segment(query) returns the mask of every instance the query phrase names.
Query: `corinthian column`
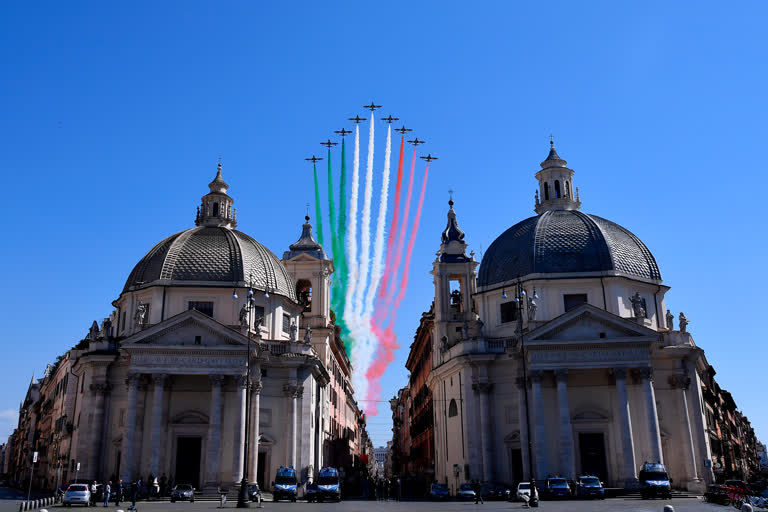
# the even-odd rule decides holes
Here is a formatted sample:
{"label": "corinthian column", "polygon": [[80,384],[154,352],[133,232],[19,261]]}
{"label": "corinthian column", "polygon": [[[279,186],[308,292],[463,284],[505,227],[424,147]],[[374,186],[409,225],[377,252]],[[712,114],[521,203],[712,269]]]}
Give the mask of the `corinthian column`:
{"label": "corinthian column", "polygon": [[652,368],[648,367],[640,369],[640,374],[644,396],[646,404],[650,443],[651,462],[658,462],[663,463],[663,456],[661,444],[659,423],[652,377]]}
{"label": "corinthian column", "polygon": [[571,480],[575,480],[575,461],[574,446],[567,390],[567,369],[559,369],[555,371],[557,386],[560,426],[559,441],[559,448],[560,460],[563,476]]}
{"label": "corinthian column", "polygon": [[692,481],[699,482],[697,467],[697,458],[695,452],[695,448],[687,399],[687,391],[690,385],[691,379],[686,375],[672,375],[669,380],[670,385],[674,388],[678,388],[680,392],[681,407],[683,419],[683,429],[685,442],[684,443],[687,448],[689,459],[689,475]]}
{"label": "corinthian column", "polygon": [[159,474],[159,459],[161,447],[162,427],[162,410],[164,390],[164,386],[168,378],[168,374],[153,374],[152,378],[154,386],[152,407],[151,440],[151,447],[150,472],[156,476]]}
{"label": "corinthian column", "polygon": [[207,441],[207,447],[205,485],[207,492],[215,492],[221,480],[219,473],[219,458],[221,431],[221,414],[222,388],[224,377],[221,375],[211,375],[209,378],[211,386],[211,393],[209,415],[209,423]]}
{"label": "corinthian column", "polygon": [[[252,474],[248,475],[250,482],[256,482],[258,474],[259,429],[260,413],[260,393],[262,389],[262,383],[259,377],[252,384],[251,407],[250,434],[249,445],[250,449],[249,470]],[[256,374],[259,375],[258,369]]]}
{"label": "corinthian column", "polygon": [[237,396],[236,401],[238,409],[236,417],[234,433],[234,446],[233,469],[233,481],[235,485],[239,484],[242,479],[243,473],[243,462],[244,464],[243,454],[245,439],[246,401],[246,394],[247,380],[245,376],[239,376],[236,378],[237,388]]}
{"label": "corinthian column", "polygon": [[615,368],[614,375],[616,380],[618,416],[621,439],[623,470],[623,477],[625,482],[625,486],[630,487],[636,479],[636,465],[635,461],[633,435],[631,423],[631,417],[626,386],[627,368]]}
{"label": "corinthian column", "polygon": [[289,445],[290,449],[289,454],[289,462],[292,468],[296,468],[297,429],[297,400],[301,393],[303,395],[303,387],[291,383],[289,383],[284,385],[283,389],[290,401],[290,411],[291,417],[290,428]]}
{"label": "corinthian column", "polygon": [[545,418],[543,398],[541,385],[542,371],[532,371],[531,376],[536,425],[535,430],[536,472],[539,474],[537,479],[542,480],[547,477],[547,456],[546,435]]}
{"label": "corinthian column", "polygon": [[518,414],[520,427],[520,443],[523,465],[523,475],[514,475],[514,478],[520,480],[526,480],[530,479],[529,470],[530,465],[529,461],[528,444],[528,427],[526,415],[527,413],[523,386],[529,385],[522,377],[517,377],[516,382],[519,391],[518,400],[519,410]]}
{"label": "corinthian column", "polygon": [[488,396],[492,389],[493,385],[487,382],[477,382],[473,384],[473,388],[479,395],[480,402],[481,440],[482,461],[483,473],[483,480],[488,481],[492,481],[492,469],[490,449],[490,432],[489,403]]}
{"label": "corinthian column", "polygon": [[91,439],[90,448],[89,466],[86,471],[90,471],[96,480],[100,477],[101,468],[99,466],[102,442],[104,433],[104,424],[105,400],[111,389],[110,383],[93,383],[89,386],[93,397],[93,420],[91,430],[92,435]]}
{"label": "corinthian column", "polygon": [[141,375],[136,373],[132,373],[127,376],[126,382],[128,390],[128,404],[122,450],[123,462],[121,466],[122,472],[121,478],[125,482],[131,482],[134,452],[140,453],[134,446],[134,439],[136,418],[137,406],[137,397],[138,387]]}

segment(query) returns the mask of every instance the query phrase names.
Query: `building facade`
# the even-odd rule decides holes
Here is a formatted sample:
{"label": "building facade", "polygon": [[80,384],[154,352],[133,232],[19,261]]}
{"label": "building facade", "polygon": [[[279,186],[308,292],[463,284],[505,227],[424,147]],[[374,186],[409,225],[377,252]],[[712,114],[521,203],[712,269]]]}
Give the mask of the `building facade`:
{"label": "building facade", "polygon": [[[530,478],[530,467],[538,480],[556,474],[572,479],[583,473],[599,476],[608,486],[635,486],[640,465],[646,461],[665,462],[676,487],[701,492],[713,478],[713,450],[703,403],[709,365],[687,329],[688,319],[680,312],[677,329],[672,313],[666,309],[665,294],[669,289],[650,250],[631,231],[598,216],[582,213],[578,188],[573,185],[574,172],[552,147],[536,176],[539,184],[534,205],[535,215],[512,226],[493,242],[479,264],[466,244],[451,199],[447,224],[432,271],[435,289],[427,386],[434,405],[435,478],[455,490],[460,483],[471,480],[515,482]],[[395,471],[411,445],[396,421],[411,409],[403,389],[392,402],[396,420],[392,463]],[[527,448],[529,437],[534,447],[530,460]]]}
{"label": "building facade", "polygon": [[[45,454],[35,468],[35,486],[49,488],[77,477],[82,481],[121,478],[125,481],[164,475],[176,483],[190,483],[207,492],[239,484],[247,462],[250,480],[268,487],[278,466],[294,466],[304,483],[326,464],[351,469],[366,448],[365,419],[354,401],[350,365],[330,311],[330,285],[334,264],[314,238],[308,216],[299,239],[279,258],[251,237],[237,230],[237,215],[220,167],[198,207],[194,227],[172,235],[158,243],[134,266],[119,297],[112,302],[115,311],[100,325],[94,323],[86,339],[64,355],[44,378],[33,382],[20,409],[19,425],[12,437],[14,479],[22,481],[33,450]],[[244,454],[247,421],[250,425],[249,451]]]}

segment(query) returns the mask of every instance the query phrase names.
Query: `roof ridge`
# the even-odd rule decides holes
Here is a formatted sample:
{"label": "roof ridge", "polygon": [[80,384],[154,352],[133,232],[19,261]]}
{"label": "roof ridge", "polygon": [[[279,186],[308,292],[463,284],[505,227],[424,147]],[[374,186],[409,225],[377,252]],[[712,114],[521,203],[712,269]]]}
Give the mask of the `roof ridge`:
{"label": "roof ridge", "polygon": [[180,253],[187,241],[193,233],[203,229],[203,227],[195,227],[184,231],[172,242],[163,260],[163,264],[159,276],[160,279],[172,279],[174,269]]}
{"label": "roof ridge", "polygon": [[[591,215],[577,210],[572,210],[585,224],[590,229],[590,234],[594,228],[596,229],[600,236],[609,258],[611,266],[613,270],[617,270],[615,259],[613,253],[608,243],[608,240],[599,224],[592,219]],[[598,251],[598,258],[600,259],[601,269],[603,266],[602,256],[602,251]]]}

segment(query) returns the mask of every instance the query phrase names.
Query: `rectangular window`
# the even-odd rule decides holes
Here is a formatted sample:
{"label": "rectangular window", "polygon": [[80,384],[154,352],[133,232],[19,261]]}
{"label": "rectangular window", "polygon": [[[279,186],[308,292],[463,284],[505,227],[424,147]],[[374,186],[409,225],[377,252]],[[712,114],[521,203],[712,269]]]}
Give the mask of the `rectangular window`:
{"label": "rectangular window", "polygon": [[188,301],[188,310],[196,310],[210,317],[213,317],[213,311],[214,303],[209,301]]}
{"label": "rectangular window", "polygon": [[202,337],[198,335],[199,336],[195,336],[195,345],[201,345]]}
{"label": "rectangular window", "polygon": [[647,318],[648,318],[648,310],[645,297],[644,299],[643,297],[641,300],[642,307],[645,314],[644,317]]}
{"label": "rectangular window", "polygon": [[253,315],[254,321],[259,319],[260,317],[262,320],[261,325],[264,326],[265,324],[265,310],[263,306],[253,306]]}
{"label": "rectangular window", "polygon": [[574,309],[582,304],[587,303],[587,294],[563,294],[564,303],[564,307],[565,313],[573,309]]}
{"label": "rectangular window", "polygon": [[282,329],[283,333],[288,333],[290,332],[291,320],[290,315],[286,314],[283,314],[283,320]]}
{"label": "rectangular window", "polygon": [[125,425],[125,409],[121,409],[120,411],[119,418],[119,426],[121,426],[121,427]]}
{"label": "rectangular window", "polygon": [[126,312],[122,312],[122,318],[120,328],[121,326],[121,332],[125,331],[126,325]]}
{"label": "rectangular window", "polygon": [[517,304],[513,301],[508,301],[500,304],[500,311],[501,323],[508,323],[517,320]]}

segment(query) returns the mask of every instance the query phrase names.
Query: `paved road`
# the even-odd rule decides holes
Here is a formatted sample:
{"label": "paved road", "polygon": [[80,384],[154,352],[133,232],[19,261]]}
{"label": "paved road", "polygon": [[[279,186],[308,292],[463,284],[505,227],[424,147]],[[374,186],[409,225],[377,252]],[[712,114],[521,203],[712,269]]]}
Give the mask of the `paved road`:
{"label": "paved road", "polygon": [[[271,510],[285,512],[297,511],[360,512],[392,512],[407,511],[430,512],[484,512],[522,510],[522,503],[488,502],[483,505],[476,505],[472,502],[453,502],[443,503],[421,502],[399,502],[344,501],[340,503],[316,504],[309,504],[305,502],[292,503],[278,502],[280,503],[265,502],[263,511]],[[603,511],[662,512],[664,504],[672,504],[677,512],[702,512],[718,510],[724,512],[732,509],[721,506],[707,504],[700,500],[690,499],[644,501],[635,499],[609,499],[602,501],[575,501],[543,502],[538,510],[544,512],[598,512]],[[138,512],[183,512],[216,511],[218,503],[212,502],[198,502],[193,504],[185,503],[177,503],[139,502]],[[0,512],[17,512],[18,506],[14,499],[0,499]],[[75,512],[75,508],[65,508],[58,505],[47,510],[58,512]],[[229,502],[226,507],[231,512],[235,512],[234,503]],[[115,512],[119,509],[113,506],[108,507],[109,512]],[[104,507],[98,506],[93,512],[101,511]],[[121,505],[120,510],[127,512],[126,508]],[[254,512],[259,510],[252,504]]]}

